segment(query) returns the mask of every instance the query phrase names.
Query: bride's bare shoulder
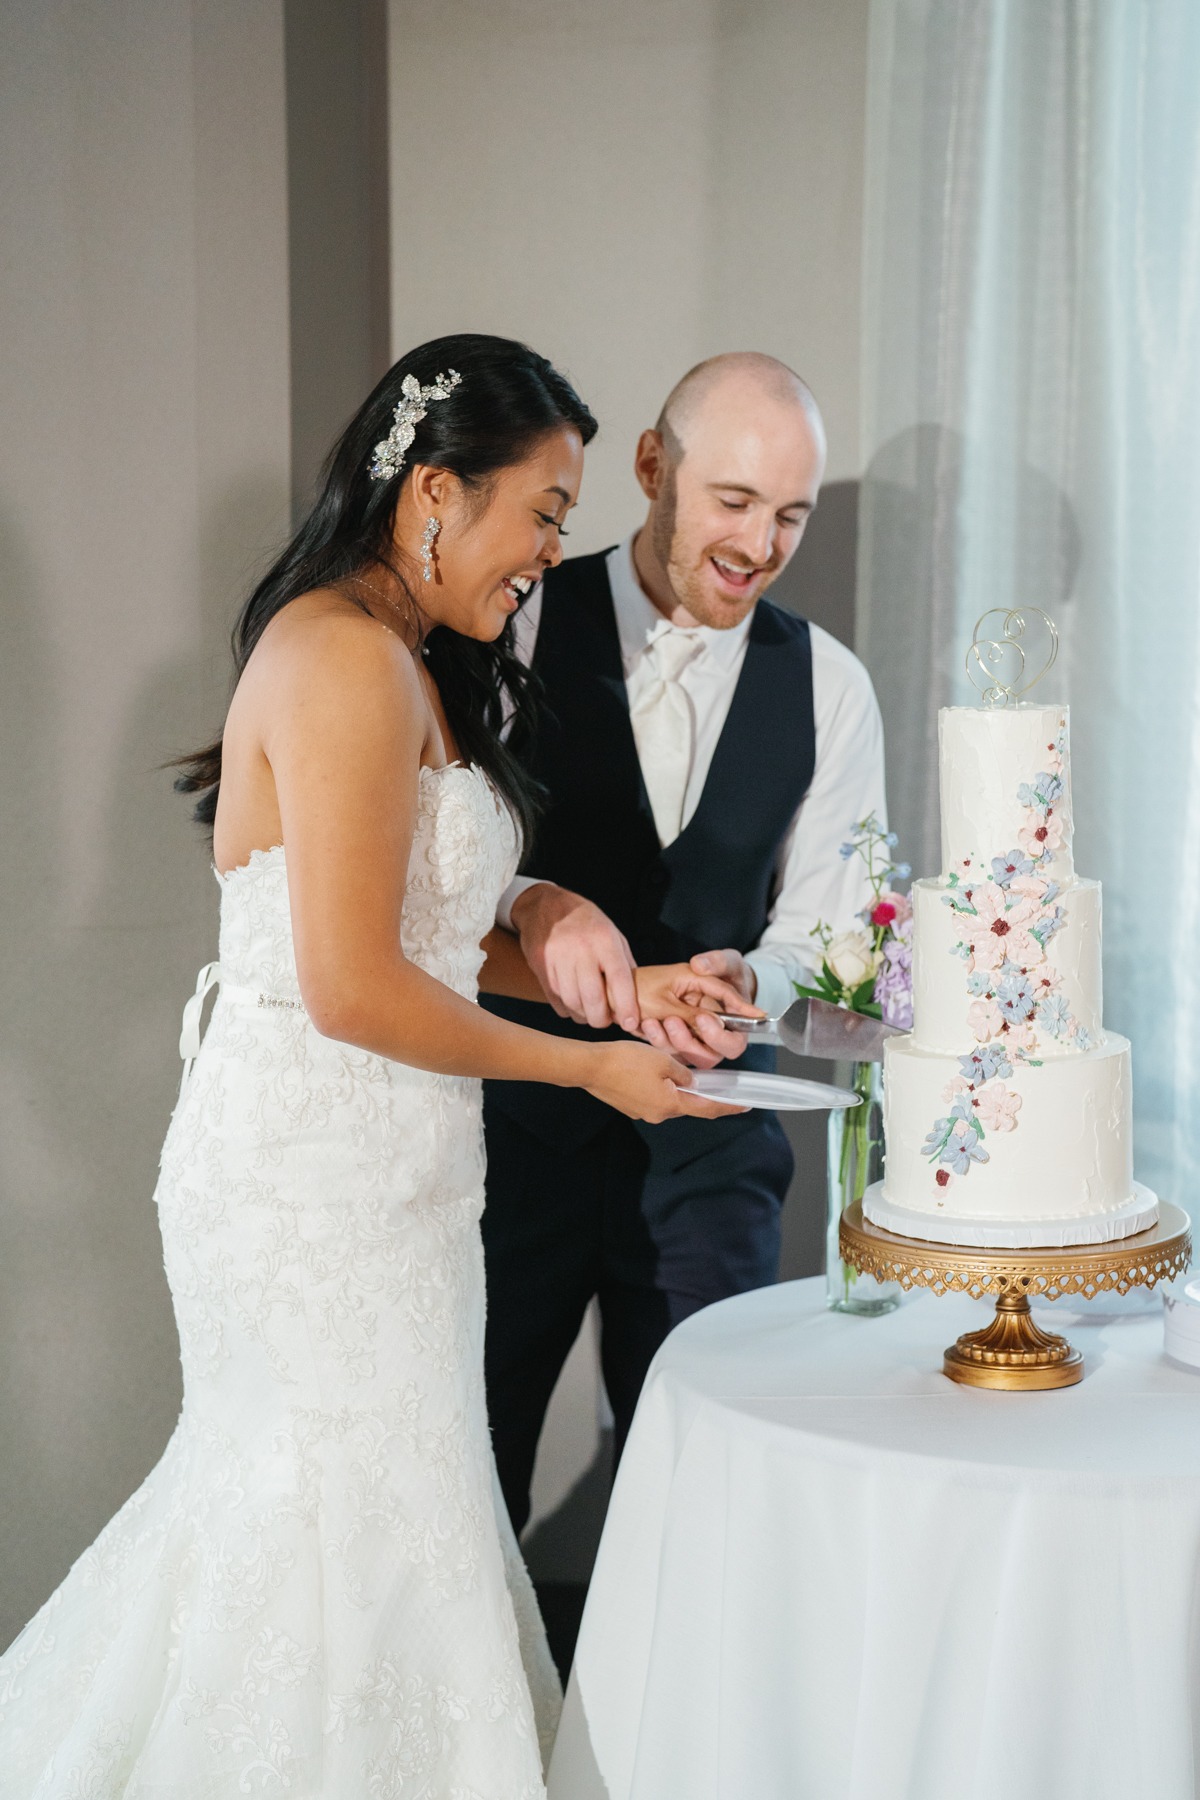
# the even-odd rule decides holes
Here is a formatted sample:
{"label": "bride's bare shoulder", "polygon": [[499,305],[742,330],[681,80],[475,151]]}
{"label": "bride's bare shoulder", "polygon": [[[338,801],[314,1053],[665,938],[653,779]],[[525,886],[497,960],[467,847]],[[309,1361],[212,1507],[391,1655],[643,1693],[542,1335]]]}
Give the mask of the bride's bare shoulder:
{"label": "bride's bare shoulder", "polygon": [[360,693],[364,683],[379,683],[392,688],[399,680],[402,692],[419,691],[419,681],[412,652],[397,632],[352,603],[334,589],[317,589],[296,598],[270,620],[250,657],[243,680],[252,673],[272,684],[299,682],[305,689],[352,681]]}

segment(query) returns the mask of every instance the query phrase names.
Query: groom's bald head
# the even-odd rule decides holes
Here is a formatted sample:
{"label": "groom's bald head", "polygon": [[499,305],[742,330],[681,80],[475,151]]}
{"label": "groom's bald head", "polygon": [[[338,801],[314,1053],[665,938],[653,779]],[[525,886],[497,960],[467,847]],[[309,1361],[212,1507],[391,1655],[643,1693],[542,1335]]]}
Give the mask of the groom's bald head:
{"label": "groom's bald head", "polygon": [[679,380],[666,398],[656,426],[673,461],[678,462],[686,452],[689,435],[709,420],[725,426],[731,412],[761,404],[799,412],[824,460],[825,442],[824,426],[814,395],[804,380],[792,369],[774,357],[758,352],[729,352],[709,358],[692,368]]}
{"label": "groom's bald head", "polygon": [[637,546],[638,569],[661,608],[671,601],[701,624],[727,629],[739,623],[793,555],[815,503],[825,464],[826,442],[822,419],[812,392],[798,374],[776,358],[754,351],[716,355],[692,369],[671,390],[654,429],[642,433],[635,462],[637,477],[652,506]]}

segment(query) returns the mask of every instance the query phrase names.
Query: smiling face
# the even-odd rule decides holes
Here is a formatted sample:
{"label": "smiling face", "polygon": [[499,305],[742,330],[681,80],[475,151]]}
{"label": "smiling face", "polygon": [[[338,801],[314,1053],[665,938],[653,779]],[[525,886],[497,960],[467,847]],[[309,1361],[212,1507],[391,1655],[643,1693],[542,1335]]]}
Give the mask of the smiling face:
{"label": "smiling face", "polygon": [[[498,471],[483,490],[470,491],[448,471],[416,466],[397,506],[396,539],[405,562],[417,572],[412,584],[417,603],[428,622],[483,641],[495,640],[524,597],[547,571],[562,560],[563,520],[577,500],[583,469],[583,443],[577,428],[564,426],[539,438],[524,461]],[[434,580],[422,580],[418,550],[428,516],[441,522],[433,553]]]}
{"label": "smiling face", "polygon": [[659,430],[642,433],[635,469],[652,506],[635,552],[639,575],[656,605],[679,622],[729,629],[740,623],[795,553],[817,498],[825,460],[825,443],[819,415],[801,387],[737,367],[711,383],[673,426],[668,413]]}

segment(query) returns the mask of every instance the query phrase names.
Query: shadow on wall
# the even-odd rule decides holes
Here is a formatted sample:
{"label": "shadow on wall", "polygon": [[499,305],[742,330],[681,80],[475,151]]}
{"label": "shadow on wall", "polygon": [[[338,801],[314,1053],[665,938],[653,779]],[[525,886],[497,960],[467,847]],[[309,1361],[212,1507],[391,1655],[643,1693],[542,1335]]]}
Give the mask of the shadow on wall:
{"label": "shadow on wall", "polygon": [[[11,1639],[154,1464],[176,1420],[180,1398],[179,1356],[152,1197],[160,1148],[178,1089],[178,1021],[199,965],[216,954],[217,898],[206,845],[162,762],[209,739],[223,718],[229,675],[227,632],[247,572],[230,568],[230,546],[263,538],[263,521],[279,521],[279,494],[270,484],[249,481],[212,509],[200,547],[197,647],[152,672],[128,707],[111,770],[88,766],[88,721],[64,719],[54,704],[54,652],[39,623],[55,611],[17,532],[0,524],[0,711],[11,774],[0,787],[0,831],[5,848],[0,970],[5,999],[0,1014],[0,1442],[0,1517],[3,1540],[0,1643]],[[105,812],[102,860],[86,896],[70,891],[60,796],[79,783]]]}
{"label": "shadow on wall", "polygon": [[888,749],[888,794],[891,825],[900,835],[901,853],[919,875],[936,873],[941,866],[937,755],[938,709],[971,696],[963,666],[974,622],[987,608],[1033,605],[1051,614],[1064,630],[1082,555],[1078,522],[1066,495],[1047,477],[1027,463],[1000,471],[987,486],[986,518],[966,517],[967,476],[973,475],[981,492],[982,450],[952,429],[929,423],[910,427],[885,443],[870,462],[862,484],[860,547],[860,649],[876,683]]}

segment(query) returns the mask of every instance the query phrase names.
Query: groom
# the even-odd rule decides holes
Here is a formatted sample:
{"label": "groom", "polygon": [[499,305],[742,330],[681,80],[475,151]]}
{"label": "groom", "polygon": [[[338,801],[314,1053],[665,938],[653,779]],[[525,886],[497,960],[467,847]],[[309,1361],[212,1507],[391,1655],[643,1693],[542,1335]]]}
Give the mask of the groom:
{"label": "groom", "polygon": [[[853,654],[825,632],[761,599],[799,546],[825,469],[825,433],[813,395],[791,370],[767,355],[718,356],[684,376],[638,444],[634,470],[650,505],[643,527],[613,550],[572,559],[550,571],[516,620],[518,650],[542,679],[547,717],[532,762],[549,798],[525,867],[501,901],[500,923],[514,930],[553,1007],[489,998],[493,1010],[569,1037],[638,1031],[700,1068],[741,1054],[741,1066],[770,1067],[771,1056],[709,1018],[639,1023],[631,973],[636,964],[686,961],[727,979],[768,1014],[783,1011],[815,962],[811,932],[819,918],[842,928],[867,899],[860,868],[837,854],[854,821],[884,810],[882,730],[871,681]],[[484,1087],[488,1172],[483,1229],[487,1268],[486,1391],[499,1473],[514,1529],[525,1526],[536,1447],[553,1387],[593,1295],[599,1298],[602,1368],[620,1454],[649,1362],[673,1325],[712,1301],[777,1280],[781,1211],[793,1160],[777,1118],[765,1112],[637,1125],[578,1090],[489,1081]]]}

